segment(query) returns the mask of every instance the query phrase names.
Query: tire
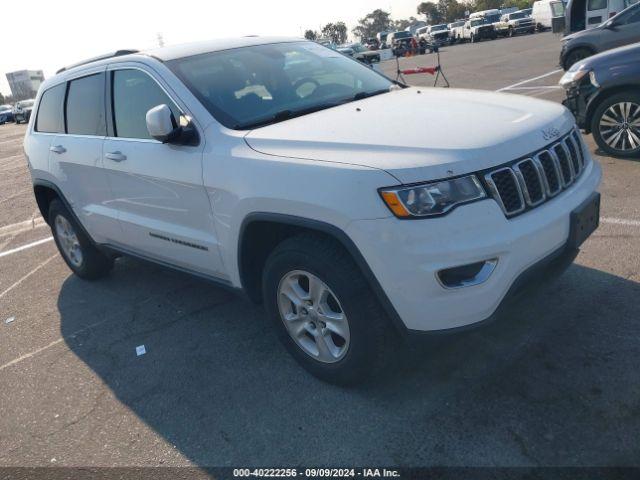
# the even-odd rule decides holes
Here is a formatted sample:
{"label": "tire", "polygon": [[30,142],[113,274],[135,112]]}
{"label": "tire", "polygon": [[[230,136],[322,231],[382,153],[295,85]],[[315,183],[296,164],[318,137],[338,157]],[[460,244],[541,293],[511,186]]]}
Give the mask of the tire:
{"label": "tire", "polygon": [[476,42],[475,38],[473,34],[471,34],[470,39],[470,43],[476,43],[477,41]]}
{"label": "tire", "polygon": [[20,122],[16,117],[15,121],[16,125],[20,124]]}
{"label": "tire", "polygon": [[70,214],[68,210],[60,200],[56,199],[51,202],[49,209],[49,222],[55,242],[62,257],[72,271],[78,276],[86,280],[94,280],[106,276],[113,267],[113,259],[99,251],[77,223],[74,216]]}
{"label": "tire", "polygon": [[571,51],[566,55],[563,66],[565,70],[569,70],[571,66],[580,61],[592,55],[591,51],[587,49],[583,48],[578,48],[572,51]]}
{"label": "tire", "polygon": [[[267,260],[263,275],[263,296],[267,312],[274,325],[283,344],[300,365],[313,375],[326,382],[341,385],[350,385],[362,382],[382,369],[387,349],[395,344],[396,334],[356,264],[347,252],[336,242],[314,234],[303,234],[286,240],[276,247]],[[316,286],[313,290],[326,292],[324,303],[314,300],[310,306],[312,284]],[[343,321],[333,322],[334,328],[327,327],[333,321],[322,322],[328,310],[336,318],[342,314]],[[290,299],[293,291],[300,293],[300,297],[293,294],[299,307]],[[297,328],[299,332],[294,341],[294,334],[289,331]],[[285,317],[291,317],[287,328]],[[320,351],[325,350],[324,359]]]}
{"label": "tire", "polygon": [[640,157],[640,92],[628,90],[627,91],[613,95],[605,99],[596,107],[591,120],[591,131],[598,146],[609,155],[625,158]]}
{"label": "tire", "polygon": [[508,31],[508,35],[511,39],[514,35],[514,30],[511,26]]}

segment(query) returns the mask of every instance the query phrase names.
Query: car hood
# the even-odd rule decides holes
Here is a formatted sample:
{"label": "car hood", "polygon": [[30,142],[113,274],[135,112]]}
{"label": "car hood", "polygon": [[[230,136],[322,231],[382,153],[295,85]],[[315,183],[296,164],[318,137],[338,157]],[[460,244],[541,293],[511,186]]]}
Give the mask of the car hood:
{"label": "car hood", "polygon": [[358,165],[384,170],[405,184],[463,174],[496,166],[527,155],[545,146],[552,141],[554,136],[568,132],[575,123],[571,114],[559,104],[519,95],[470,90],[430,88],[421,89],[407,88],[336,107],[250,131],[244,138],[249,146],[259,152],[277,156]]}
{"label": "car hood", "polygon": [[596,37],[601,32],[601,28],[602,27],[599,26],[586,30],[579,31],[562,37],[562,42],[570,42],[587,39],[591,37],[592,38]]}

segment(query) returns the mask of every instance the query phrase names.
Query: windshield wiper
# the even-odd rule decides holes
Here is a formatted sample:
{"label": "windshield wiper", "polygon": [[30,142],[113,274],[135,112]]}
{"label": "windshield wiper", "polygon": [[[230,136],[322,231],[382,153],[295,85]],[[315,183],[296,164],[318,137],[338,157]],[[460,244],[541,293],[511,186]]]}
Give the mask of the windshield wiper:
{"label": "windshield wiper", "polygon": [[352,97],[344,100],[317,105],[297,110],[286,109],[278,112],[268,117],[248,123],[234,125],[235,129],[243,130],[252,129],[276,123],[334,107],[355,101],[390,92],[390,89],[382,89],[371,92],[358,92]]}
{"label": "windshield wiper", "polygon": [[243,130],[246,129],[251,129],[291,119],[340,105],[345,102],[332,102],[334,103],[321,104],[297,110],[286,109],[278,112],[266,118],[243,124],[237,124],[234,128]]}
{"label": "windshield wiper", "polygon": [[391,92],[390,91],[387,87],[387,89],[382,89],[371,92],[364,92],[366,91],[356,93],[353,97],[354,102],[355,101],[360,100],[378,95]]}

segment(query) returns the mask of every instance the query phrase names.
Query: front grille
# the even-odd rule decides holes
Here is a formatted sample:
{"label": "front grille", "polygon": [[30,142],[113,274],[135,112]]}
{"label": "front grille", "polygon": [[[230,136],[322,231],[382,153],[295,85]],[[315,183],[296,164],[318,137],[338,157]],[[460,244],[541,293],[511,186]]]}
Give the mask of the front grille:
{"label": "front grille", "polygon": [[512,217],[541,204],[570,186],[579,176],[585,168],[585,157],[582,150],[580,134],[574,130],[559,141],[543,150],[523,159],[490,171],[484,175],[485,182],[492,196],[500,206],[507,217]]}

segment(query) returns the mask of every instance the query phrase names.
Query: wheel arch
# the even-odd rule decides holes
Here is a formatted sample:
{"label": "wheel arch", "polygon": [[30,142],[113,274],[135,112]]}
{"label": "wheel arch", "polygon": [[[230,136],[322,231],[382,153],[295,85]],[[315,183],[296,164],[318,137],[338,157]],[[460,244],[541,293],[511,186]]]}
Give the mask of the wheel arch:
{"label": "wheel arch", "polygon": [[588,103],[585,115],[585,133],[591,133],[591,126],[594,114],[596,110],[604,101],[613,96],[625,92],[630,91],[640,95],[640,83],[635,84],[623,84],[614,86],[601,91],[591,98]]}
{"label": "wheel arch", "polygon": [[598,53],[596,49],[591,45],[585,43],[583,44],[577,44],[571,47],[563,54],[562,65],[563,68],[566,72],[572,65],[567,65],[567,61],[571,54],[577,51],[582,50],[586,50],[590,54],[587,56],[592,56]]}
{"label": "wheel arch", "polygon": [[93,238],[86,229],[75,213],[71,205],[57,185],[47,180],[40,179],[36,179],[33,183],[34,194],[39,211],[47,224],[49,224],[49,208],[52,201],[56,199],[61,201],[75,221],[79,225],[82,232],[92,243],[93,245],[97,245]]}
{"label": "wheel arch", "polygon": [[246,216],[241,225],[238,240],[238,270],[242,287],[249,298],[256,303],[262,302],[262,274],[267,257],[274,248],[284,240],[299,234],[309,232],[323,236],[341,246],[352,258],[385,312],[399,332],[403,335],[407,333],[407,329],[363,256],[351,238],[340,228],[325,222],[291,215],[262,212],[255,212]]}

